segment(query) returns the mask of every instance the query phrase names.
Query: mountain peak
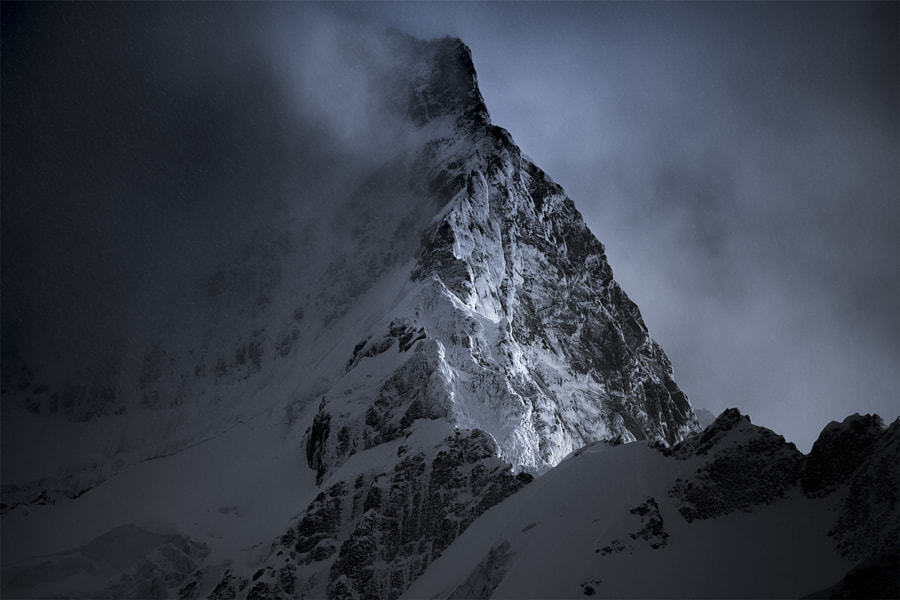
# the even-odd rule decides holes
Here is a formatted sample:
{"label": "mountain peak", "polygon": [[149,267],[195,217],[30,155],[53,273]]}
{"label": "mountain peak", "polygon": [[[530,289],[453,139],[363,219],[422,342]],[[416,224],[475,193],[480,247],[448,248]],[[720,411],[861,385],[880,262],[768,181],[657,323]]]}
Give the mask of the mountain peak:
{"label": "mountain peak", "polygon": [[752,424],[749,416],[742,414],[738,408],[728,408],[721,413],[712,424],[705,428],[700,434],[691,437],[673,447],[669,452],[680,458],[686,459],[696,456],[700,457],[753,444],[762,447],[781,449],[781,447],[789,448],[792,454],[800,455],[793,443],[786,442],[783,436],[777,434],[766,428]]}
{"label": "mountain peak", "polygon": [[872,447],[885,431],[885,425],[880,415],[864,415],[854,414],[846,418],[840,423],[832,421],[823,430],[813,445],[807,459],[807,464],[802,483],[805,493],[813,495],[824,495],[848,480],[868,456]]}
{"label": "mountain peak", "polygon": [[[352,105],[375,113],[359,121],[369,124],[385,116],[386,139],[404,140],[368,160],[346,188],[322,186],[331,206],[311,222],[294,218],[267,222],[247,244],[224,249],[221,263],[201,274],[167,306],[169,324],[145,348],[100,371],[91,387],[73,385],[57,390],[31,382],[19,395],[34,429],[61,410],[85,422],[64,424],[83,453],[53,457],[5,490],[8,508],[73,499],[142,460],[174,455],[241,427],[271,427],[283,432],[286,452],[310,468],[290,463],[310,480],[311,492],[298,498],[265,557],[256,557],[253,569],[224,573],[209,597],[231,597],[253,580],[255,595],[289,596],[302,587],[304,595],[348,597],[368,589],[379,599],[394,598],[479,515],[582,446],[600,440],[649,440],[672,446],[700,428],[686,395],[677,386],[666,354],[650,336],[638,308],[615,281],[605,251],[561,186],[523,154],[507,131],[490,123],[468,47],[455,37],[423,42],[396,35],[339,48],[374,70],[355,80],[374,100]],[[28,456],[41,437],[21,433],[16,441]]]}
{"label": "mountain peak", "polygon": [[442,116],[457,115],[457,124],[468,124],[469,128],[490,124],[489,114],[477,84],[477,77],[470,48],[457,38],[445,37],[417,45],[415,51],[422,65],[413,72],[407,112],[411,120],[420,127]]}

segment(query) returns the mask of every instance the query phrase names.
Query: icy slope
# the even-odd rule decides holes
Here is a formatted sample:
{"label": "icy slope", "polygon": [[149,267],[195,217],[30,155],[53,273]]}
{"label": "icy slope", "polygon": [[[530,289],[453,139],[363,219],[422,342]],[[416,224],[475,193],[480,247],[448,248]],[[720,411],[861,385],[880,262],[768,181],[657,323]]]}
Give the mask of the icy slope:
{"label": "icy slope", "polygon": [[[883,538],[862,523],[847,524],[846,510],[858,519],[876,513],[881,524],[896,523],[899,509],[895,498],[885,497],[883,483],[852,484],[845,481],[828,495],[805,495],[799,485],[807,459],[774,433],[753,425],[736,411],[728,410],[703,433],[669,451],[644,442],[615,446],[601,441],[580,451],[514,496],[494,507],[461,536],[403,596],[407,598],[557,598],[593,596],[622,598],[731,597],[800,597],[831,584],[856,563],[857,557],[844,551],[848,531],[869,541]],[[898,422],[878,433],[878,450],[856,468],[855,482],[881,464],[888,485],[898,483]],[[843,498],[854,486],[856,495],[852,506]],[[883,546],[896,552],[896,534]],[[858,502],[863,501],[879,506],[877,511]],[[891,571],[879,571],[881,580]]]}

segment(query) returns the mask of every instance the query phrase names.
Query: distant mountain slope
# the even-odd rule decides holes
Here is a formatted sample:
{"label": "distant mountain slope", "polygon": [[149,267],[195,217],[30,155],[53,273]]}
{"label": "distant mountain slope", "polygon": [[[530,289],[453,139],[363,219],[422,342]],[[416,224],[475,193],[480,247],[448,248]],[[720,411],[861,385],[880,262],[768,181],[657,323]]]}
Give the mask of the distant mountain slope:
{"label": "distant mountain slope", "polygon": [[710,411],[704,408],[699,408],[695,407],[694,411],[701,426],[705,428],[711,424],[715,421],[716,415]]}

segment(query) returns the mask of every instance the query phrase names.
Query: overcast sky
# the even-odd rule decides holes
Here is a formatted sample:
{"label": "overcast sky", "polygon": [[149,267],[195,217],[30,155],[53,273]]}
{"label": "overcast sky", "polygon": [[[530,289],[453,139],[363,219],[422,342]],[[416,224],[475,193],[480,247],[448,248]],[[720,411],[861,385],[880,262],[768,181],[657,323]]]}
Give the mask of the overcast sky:
{"label": "overcast sky", "polygon": [[[75,327],[69,339],[90,335],[71,323],[132,323],[134,303],[119,296],[155,297],[169,287],[161,284],[187,255],[217,253],[224,232],[248,228],[262,212],[246,198],[295,199],[299,190],[320,202],[323,187],[313,178],[367,128],[353,117],[365,108],[348,95],[332,103],[344,80],[332,77],[348,49],[320,42],[318,33],[350,15],[421,37],[458,36],[471,47],[481,89],[494,123],[508,129],[520,147],[565,188],[607,250],[616,278],[640,307],[650,331],[673,361],[676,379],[695,405],[717,412],[733,405],[807,450],[824,424],[854,412],[877,412],[890,421],[900,413],[900,197],[898,193],[898,7],[897,3],[393,3],[382,4],[104,4],[3,6],[3,351],[29,334],[14,331],[23,314],[56,311],[44,324]],[[102,280],[108,293],[99,298],[81,291]],[[158,248],[142,247],[146,239],[165,240]]]}

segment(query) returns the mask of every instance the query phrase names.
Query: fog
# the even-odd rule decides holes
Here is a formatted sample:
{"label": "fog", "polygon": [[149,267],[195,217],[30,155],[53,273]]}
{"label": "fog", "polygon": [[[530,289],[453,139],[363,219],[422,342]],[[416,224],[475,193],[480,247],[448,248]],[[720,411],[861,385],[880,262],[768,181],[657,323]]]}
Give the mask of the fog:
{"label": "fog", "polygon": [[340,217],[355,188],[388,158],[418,144],[415,132],[399,127],[394,94],[401,83],[390,68],[413,40],[399,33],[389,37],[362,21],[334,15],[314,4],[236,4],[163,3],[79,5],[29,4],[3,7],[3,265],[3,357],[8,369],[18,357],[45,368],[44,376],[70,377],[127,344],[139,347],[159,329],[172,293],[229,256],[260,227],[298,219],[306,235],[301,250],[330,256],[347,236],[334,231],[349,221]]}

